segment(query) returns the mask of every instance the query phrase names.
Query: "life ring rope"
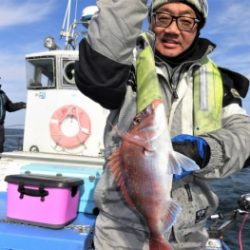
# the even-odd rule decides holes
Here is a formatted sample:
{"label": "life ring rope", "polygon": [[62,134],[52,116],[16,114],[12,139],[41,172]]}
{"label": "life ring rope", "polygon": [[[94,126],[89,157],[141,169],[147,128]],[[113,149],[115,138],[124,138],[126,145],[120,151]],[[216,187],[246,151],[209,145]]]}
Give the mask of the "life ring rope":
{"label": "life ring rope", "polygon": [[88,134],[89,134],[89,130],[90,131],[88,127],[86,127],[88,128],[81,126],[86,124],[81,124],[80,117],[80,113],[78,109],[76,110],[77,114],[76,115],[79,128],[81,131],[82,132]]}
{"label": "life ring rope", "polygon": [[[50,134],[55,143],[63,148],[67,148],[69,149],[78,147],[86,142],[86,141],[91,134],[91,121],[88,115],[83,109],[76,105],[65,105],[54,112],[50,120]],[[62,126],[63,122],[68,118],[70,118],[75,119],[78,125],[78,131],[75,135],[71,136],[69,136],[63,133],[62,128]]]}

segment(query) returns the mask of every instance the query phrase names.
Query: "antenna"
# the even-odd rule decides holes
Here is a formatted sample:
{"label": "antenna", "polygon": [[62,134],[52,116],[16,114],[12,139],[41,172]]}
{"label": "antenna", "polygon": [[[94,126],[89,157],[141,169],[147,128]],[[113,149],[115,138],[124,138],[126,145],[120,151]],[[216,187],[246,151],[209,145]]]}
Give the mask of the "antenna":
{"label": "antenna", "polygon": [[80,21],[77,21],[77,17],[76,19],[77,14],[78,4],[78,0],[75,0],[75,1],[74,19],[72,23],[70,19],[71,18],[71,14],[72,0],[68,0],[61,30],[60,35],[65,38],[65,45],[64,49],[67,50],[71,49],[75,49],[77,40],[80,34],[84,36],[86,32],[76,32],[77,25],[80,24],[87,29],[90,21],[94,14],[95,15],[98,11],[98,10],[97,6],[89,6],[83,9],[82,14]]}
{"label": "antenna", "polygon": [[77,6],[78,0],[74,0],[76,1],[75,8],[75,19],[72,25],[70,24],[71,12],[71,8],[72,2],[73,1],[69,0],[68,1],[66,9],[62,26],[61,31],[60,33],[61,37],[65,37],[65,49],[69,49],[70,47],[74,49],[75,36],[74,31],[76,27],[76,18]]}

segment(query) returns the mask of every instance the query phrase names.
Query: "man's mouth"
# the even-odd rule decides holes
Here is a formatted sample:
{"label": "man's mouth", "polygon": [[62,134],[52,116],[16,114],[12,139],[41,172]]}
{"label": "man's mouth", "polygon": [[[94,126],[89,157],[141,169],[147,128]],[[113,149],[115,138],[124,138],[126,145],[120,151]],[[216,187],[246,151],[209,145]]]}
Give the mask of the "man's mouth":
{"label": "man's mouth", "polygon": [[165,44],[169,44],[178,45],[179,43],[177,40],[169,38],[163,38],[162,40],[161,38],[161,42]]}

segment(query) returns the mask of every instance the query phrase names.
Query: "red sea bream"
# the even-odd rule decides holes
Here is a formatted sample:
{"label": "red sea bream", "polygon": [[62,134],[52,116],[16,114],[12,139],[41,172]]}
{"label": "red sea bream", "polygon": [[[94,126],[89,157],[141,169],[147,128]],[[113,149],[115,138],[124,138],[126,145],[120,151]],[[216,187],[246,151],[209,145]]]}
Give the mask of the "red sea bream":
{"label": "red sea bream", "polygon": [[164,236],[164,233],[168,231],[174,223],[177,215],[182,210],[171,198],[172,180],[173,174],[180,174],[182,170],[198,169],[194,162],[188,158],[174,151],[173,151],[163,103],[161,99],[155,99],[145,109],[136,115],[128,132],[121,135],[122,141],[120,147],[113,152],[108,159],[110,167],[115,177],[117,184],[120,188],[124,198],[128,205],[134,208],[140,213],[147,223],[150,235],[149,240],[150,250],[168,250],[173,248]]}

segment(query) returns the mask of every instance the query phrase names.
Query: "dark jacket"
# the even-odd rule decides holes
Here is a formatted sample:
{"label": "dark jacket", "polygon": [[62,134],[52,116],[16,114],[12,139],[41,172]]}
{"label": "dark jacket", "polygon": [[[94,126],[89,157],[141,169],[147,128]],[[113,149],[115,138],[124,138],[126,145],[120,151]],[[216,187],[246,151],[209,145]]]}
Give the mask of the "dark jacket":
{"label": "dark jacket", "polygon": [[6,111],[11,112],[13,112],[22,109],[26,108],[26,103],[24,102],[19,102],[13,103],[8,97],[3,90],[0,90],[0,125],[3,125],[5,120],[6,112]]}

